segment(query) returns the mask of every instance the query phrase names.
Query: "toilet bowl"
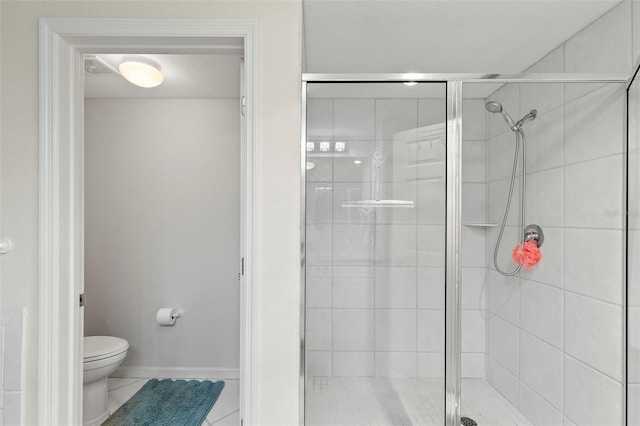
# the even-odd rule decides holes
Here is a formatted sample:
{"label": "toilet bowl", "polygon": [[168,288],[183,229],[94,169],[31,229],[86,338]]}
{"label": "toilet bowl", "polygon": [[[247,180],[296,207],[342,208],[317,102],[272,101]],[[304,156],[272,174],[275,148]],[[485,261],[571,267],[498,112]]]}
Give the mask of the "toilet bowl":
{"label": "toilet bowl", "polygon": [[83,377],[83,425],[88,426],[99,425],[110,415],[108,401],[107,377],[115,371],[126,357],[129,345],[125,339],[108,336],[89,336],[84,338]]}

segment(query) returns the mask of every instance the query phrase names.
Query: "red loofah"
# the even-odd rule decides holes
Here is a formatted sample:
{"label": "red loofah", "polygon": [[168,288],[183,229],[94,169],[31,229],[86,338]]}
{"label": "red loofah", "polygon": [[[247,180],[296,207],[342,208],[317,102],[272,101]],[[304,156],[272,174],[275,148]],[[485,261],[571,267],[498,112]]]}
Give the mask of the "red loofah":
{"label": "red loofah", "polygon": [[513,248],[512,255],[513,261],[526,269],[530,269],[534,266],[539,263],[542,257],[541,251],[538,247],[536,242],[532,240],[529,240],[524,243],[518,245]]}

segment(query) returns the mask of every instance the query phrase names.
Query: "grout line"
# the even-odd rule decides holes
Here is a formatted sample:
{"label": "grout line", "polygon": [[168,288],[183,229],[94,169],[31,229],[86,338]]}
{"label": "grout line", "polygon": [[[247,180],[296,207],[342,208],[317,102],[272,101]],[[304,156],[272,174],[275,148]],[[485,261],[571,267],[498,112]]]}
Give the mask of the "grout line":
{"label": "grout line", "polygon": [[237,409],[213,421],[209,422],[209,420],[205,420],[211,425],[214,425],[224,419],[236,413],[239,413],[239,409]]}

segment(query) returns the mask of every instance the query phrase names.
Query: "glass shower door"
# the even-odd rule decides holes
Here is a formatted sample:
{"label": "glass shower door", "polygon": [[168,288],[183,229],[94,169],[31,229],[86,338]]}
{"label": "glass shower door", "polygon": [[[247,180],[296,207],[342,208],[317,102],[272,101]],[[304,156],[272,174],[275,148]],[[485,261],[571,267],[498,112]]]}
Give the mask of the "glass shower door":
{"label": "glass shower door", "polygon": [[400,83],[306,83],[305,189],[306,196],[305,331],[305,425],[384,424],[444,425],[445,315],[445,211],[446,83],[428,83],[408,85]]}

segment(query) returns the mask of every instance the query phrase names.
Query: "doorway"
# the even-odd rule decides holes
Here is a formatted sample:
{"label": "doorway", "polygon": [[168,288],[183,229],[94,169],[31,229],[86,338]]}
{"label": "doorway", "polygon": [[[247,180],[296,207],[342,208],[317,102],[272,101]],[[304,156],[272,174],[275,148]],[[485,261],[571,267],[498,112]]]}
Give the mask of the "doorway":
{"label": "doorway", "polygon": [[240,130],[241,141],[239,149],[240,168],[239,189],[240,221],[240,252],[236,256],[236,263],[241,266],[239,278],[240,330],[238,366],[240,421],[250,422],[252,373],[251,350],[254,341],[252,309],[255,222],[253,217],[254,193],[253,173],[256,83],[255,78],[256,46],[255,22],[243,20],[190,20],[172,19],[148,20],[53,19],[42,18],[41,23],[41,85],[40,192],[41,228],[40,321],[39,422],[45,424],[82,424],[82,354],[83,318],[80,296],[84,291],[84,223],[85,194],[84,179],[83,60],[83,54],[106,54],[119,51],[129,53],[133,48],[153,54],[214,54],[240,48],[244,53],[244,69],[240,84],[245,89]]}
{"label": "doorway", "polygon": [[[240,312],[240,196],[241,86],[242,48],[222,54],[101,54],[84,56],[84,336],[111,336],[127,340],[129,347],[126,356],[116,371],[109,376],[109,410],[111,414],[151,379],[193,379],[225,382],[224,388],[206,419],[210,424],[235,416],[238,424]],[[124,61],[135,64],[147,62],[158,68],[165,79],[156,87],[141,87],[127,81],[118,69]],[[174,321],[156,319],[162,308],[176,309],[182,316]],[[83,422],[92,418],[85,409]],[[90,401],[84,401],[84,407],[92,407]]]}

